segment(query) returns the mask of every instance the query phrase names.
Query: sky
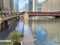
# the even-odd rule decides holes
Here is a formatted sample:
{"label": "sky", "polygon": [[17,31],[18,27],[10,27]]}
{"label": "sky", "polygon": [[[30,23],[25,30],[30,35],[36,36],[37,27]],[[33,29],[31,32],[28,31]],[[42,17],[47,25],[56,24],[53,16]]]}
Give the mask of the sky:
{"label": "sky", "polygon": [[[23,11],[23,6],[24,8],[25,3],[28,3],[28,0],[22,0],[24,1],[20,0],[19,1],[19,10],[22,11]],[[39,3],[41,3],[46,0],[38,0]]]}

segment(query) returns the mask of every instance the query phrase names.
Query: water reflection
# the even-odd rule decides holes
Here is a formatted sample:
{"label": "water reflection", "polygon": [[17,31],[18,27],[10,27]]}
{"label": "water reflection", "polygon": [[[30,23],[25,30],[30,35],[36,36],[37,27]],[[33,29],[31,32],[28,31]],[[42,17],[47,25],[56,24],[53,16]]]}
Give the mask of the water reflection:
{"label": "water reflection", "polygon": [[16,28],[16,29],[18,32],[19,33],[22,35],[23,35],[24,25],[24,21],[23,20],[19,20],[19,22]]}
{"label": "water reflection", "polygon": [[36,45],[46,45],[46,38],[47,38],[46,34],[46,30],[42,29],[39,24],[37,27],[37,33],[35,37],[36,41],[35,40]]}
{"label": "water reflection", "polygon": [[[36,36],[33,36],[35,40],[35,45],[60,45],[60,42],[57,37],[55,37],[55,35],[54,36],[48,35],[47,30],[42,28],[42,27],[41,28],[40,21],[35,21],[39,23],[36,23],[36,32],[35,32],[35,30],[32,30],[32,34]],[[31,25],[32,20],[30,20],[29,25],[30,25],[30,29],[33,26]],[[51,26],[51,25],[53,26],[51,23],[48,23],[48,26]],[[45,24],[44,26],[47,25],[46,23],[42,23],[42,24]],[[54,23],[54,25],[56,24]],[[53,31],[53,29],[51,29]],[[52,32],[49,30],[50,32]],[[53,19],[52,22],[53,22]],[[57,29],[59,29],[57,28]],[[57,32],[56,32],[58,34]],[[35,34],[35,33],[37,33]],[[58,24],[58,23],[57,23]],[[59,25],[58,25],[59,26]],[[57,26],[56,26],[57,27]],[[55,32],[55,31],[54,31]],[[34,32],[34,33],[33,32]],[[59,33],[60,34],[60,33]]]}
{"label": "water reflection", "polygon": [[[50,37],[47,36],[47,33],[46,30],[41,27],[40,23],[39,23],[38,24],[36,23],[36,26],[38,26],[36,27],[36,35],[34,36],[34,39],[36,39],[36,41],[35,41],[35,45],[60,45],[60,44],[57,38],[55,38],[54,36]],[[22,20],[20,20],[17,26],[16,29],[22,35],[22,32],[23,32],[24,21]],[[29,21],[30,29],[32,26],[31,23]],[[33,31],[32,31],[32,34],[34,34]],[[39,22],[39,21],[38,22]],[[31,29],[32,30],[32,29]]]}

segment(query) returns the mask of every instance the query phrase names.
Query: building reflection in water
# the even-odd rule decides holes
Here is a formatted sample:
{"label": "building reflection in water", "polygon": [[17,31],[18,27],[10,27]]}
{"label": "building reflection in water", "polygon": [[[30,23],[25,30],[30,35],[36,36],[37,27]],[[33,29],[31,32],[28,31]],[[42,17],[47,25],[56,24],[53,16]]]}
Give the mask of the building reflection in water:
{"label": "building reflection in water", "polygon": [[46,34],[46,30],[42,29],[39,24],[36,29],[37,29],[37,32],[35,37],[36,41],[35,40],[36,45],[46,45],[46,41],[47,35]]}

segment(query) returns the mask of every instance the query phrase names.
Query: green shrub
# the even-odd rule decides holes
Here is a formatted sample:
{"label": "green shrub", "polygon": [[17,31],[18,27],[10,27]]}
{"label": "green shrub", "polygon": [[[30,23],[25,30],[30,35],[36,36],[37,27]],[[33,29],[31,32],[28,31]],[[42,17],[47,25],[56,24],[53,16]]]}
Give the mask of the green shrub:
{"label": "green shrub", "polygon": [[19,44],[22,40],[23,36],[22,38],[22,34],[21,36],[17,31],[14,31],[10,33],[10,38],[13,43],[13,45],[19,45]]}

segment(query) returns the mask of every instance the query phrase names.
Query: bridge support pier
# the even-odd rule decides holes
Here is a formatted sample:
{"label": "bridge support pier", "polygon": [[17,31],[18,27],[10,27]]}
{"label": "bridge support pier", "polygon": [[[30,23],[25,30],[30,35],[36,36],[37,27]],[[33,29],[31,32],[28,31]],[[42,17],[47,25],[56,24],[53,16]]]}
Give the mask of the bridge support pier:
{"label": "bridge support pier", "polygon": [[13,19],[4,20],[4,21],[0,23],[0,31],[2,31],[8,29],[10,27],[11,28],[15,28],[15,25],[16,27],[18,20],[17,22],[17,18],[11,18]]}
{"label": "bridge support pier", "polygon": [[1,31],[7,28],[8,26],[7,21],[2,21],[4,22],[0,23],[0,31]]}

